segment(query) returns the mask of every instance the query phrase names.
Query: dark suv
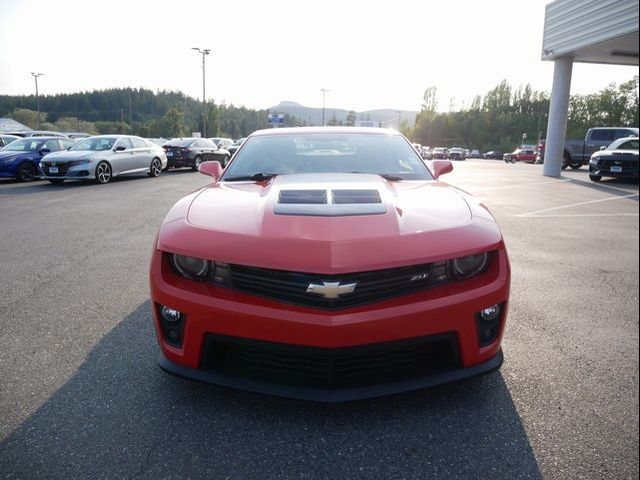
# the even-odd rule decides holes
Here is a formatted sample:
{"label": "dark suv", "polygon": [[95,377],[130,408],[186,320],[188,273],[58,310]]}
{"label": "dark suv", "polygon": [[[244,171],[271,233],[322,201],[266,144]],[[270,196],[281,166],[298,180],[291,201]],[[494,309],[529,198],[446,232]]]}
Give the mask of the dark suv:
{"label": "dark suv", "polygon": [[190,167],[194,170],[197,170],[200,163],[207,161],[217,161],[224,167],[230,158],[230,154],[227,150],[217,147],[211,140],[200,138],[174,138],[163,145],[168,161],[166,169],[180,167]]}

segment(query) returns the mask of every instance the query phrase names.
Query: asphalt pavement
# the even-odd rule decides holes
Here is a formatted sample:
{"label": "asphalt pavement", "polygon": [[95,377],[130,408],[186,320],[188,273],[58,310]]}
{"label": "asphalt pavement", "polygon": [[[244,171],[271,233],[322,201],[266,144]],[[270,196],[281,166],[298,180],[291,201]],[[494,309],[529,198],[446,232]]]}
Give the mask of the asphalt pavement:
{"label": "asphalt pavement", "polygon": [[585,169],[564,172],[561,179],[544,178],[541,165],[510,164],[488,160],[460,161],[444,180],[483,199],[503,230],[512,263],[511,307],[503,345],[506,360],[500,371],[483,378],[405,394],[338,405],[324,405],[248,393],[193,382],[167,375],[157,367],[158,350],[150,314],[147,271],[154,235],[171,205],[184,195],[206,184],[209,178],[186,170],[165,173],[156,179],[141,177],[116,179],[109,185],[0,182],[0,479],[116,478],[315,479],[518,479],[638,479],[638,274],[639,248],[638,183],[613,180],[591,183]]}

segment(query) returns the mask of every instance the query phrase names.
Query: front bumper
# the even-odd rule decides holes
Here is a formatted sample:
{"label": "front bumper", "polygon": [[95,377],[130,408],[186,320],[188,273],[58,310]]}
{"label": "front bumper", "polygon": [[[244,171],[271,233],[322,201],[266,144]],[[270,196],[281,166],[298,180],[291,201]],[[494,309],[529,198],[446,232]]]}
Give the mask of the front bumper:
{"label": "front bumper", "polygon": [[[365,305],[341,310],[323,311],[308,307],[290,305],[221,287],[200,284],[175,276],[163,259],[162,252],[155,250],[152,259],[150,273],[152,312],[161,351],[159,365],[170,373],[200,381],[257,392],[324,402],[339,402],[403,392],[486,374],[498,369],[503,361],[500,344],[507,315],[510,277],[508,259],[505,250],[499,250],[489,272],[481,277]],[[209,343],[210,336],[220,336],[236,343],[257,342],[258,353],[254,349],[250,354],[267,362],[284,358],[295,365],[297,357],[290,350],[302,350],[305,358],[331,357],[324,362],[334,366],[333,359],[356,350],[379,349],[406,343],[427,342],[444,337],[451,340],[453,356],[442,368],[428,368],[395,378],[381,377],[379,382],[371,380],[371,371],[366,371],[367,381],[357,378],[352,382],[322,382],[314,384],[291,382],[291,378],[305,379],[305,375],[288,377],[289,381],[281,382],[273,372],[254,371],[249,376],[241,369],[212,367]],[[499,329],[495,340],[486,345],[479,340],[476,312],[495,304],[502,306]],[[165,338],[159,313],[160,305],[181,311],[186,318],[180,344],[172,344]],[[393,353],[392,361],[403,361],[405,351]],[[380,361],[359,356],[352,361],[358,363]]]}

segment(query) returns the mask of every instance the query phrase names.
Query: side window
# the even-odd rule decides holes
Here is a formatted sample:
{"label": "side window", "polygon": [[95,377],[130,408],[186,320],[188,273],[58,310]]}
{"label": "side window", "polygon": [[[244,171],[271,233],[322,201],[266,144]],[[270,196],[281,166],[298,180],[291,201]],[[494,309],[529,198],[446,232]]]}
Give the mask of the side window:
{"label": "side window", "polygon": [[147,146],[145,142],[141,139],[137,138],[131,138],[130,140],[133,146],[133,148],[147,148]]}
{"label": "side window", "polygon": [[592,131],[592,134],[591,139],[595,141],[613,141],[614,137],[614,130],[594,130],[596,131]]}
{"label": "side window", "polygon": [[75,143],[73,140],[69,139],[61,139],[63,149],[67,149],[73,146]]}
{"label": "side window", "polygon": [[621,144],[618,148],[624,150],[639,150],[640,144],[639,140],[631,140]]}
{"label": "side window", "polygon": [[40,147],[44,149],[48,149],[52,152],[61,150],[60,149],[59,143],[57,139],[50,139],[52,140],[48,140]]}
{"label": "side window", "polygon": [[632,132],[629,131],[625,129],[618,129],[620,130],[615,130],[615,138],[613,139],[617,139],[632,136]]}
{"label": "side window", "polygon": [[132,149],[131,144],[128,138],[123,138],[119,140],[115,146],[115,148],[121,147],[125,147],[125,149],[130,149],[131,147]]}

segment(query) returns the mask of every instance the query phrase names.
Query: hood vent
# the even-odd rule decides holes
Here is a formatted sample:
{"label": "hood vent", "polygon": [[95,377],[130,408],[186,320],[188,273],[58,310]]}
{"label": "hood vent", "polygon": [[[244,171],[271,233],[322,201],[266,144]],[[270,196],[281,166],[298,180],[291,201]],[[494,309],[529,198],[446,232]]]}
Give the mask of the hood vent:
{"label": "hood vent", "polygon": [[307,190],[281,190],[273,213],[281,215],[326,216],[342,216],[365,215],[384,214],[386,209],[378,190],[370,189],[344,189],[326,190],[311,189]]}
{"label": "hood vent", "polygon": [[355,190],[331,190],[334,205],[335,204],[377,204],[381,203],[380,194],[378,190]]}
{"label": "hood vent", "polygon": [[327,204],[327,190],[282,190],[279,194],[278,204]]}

